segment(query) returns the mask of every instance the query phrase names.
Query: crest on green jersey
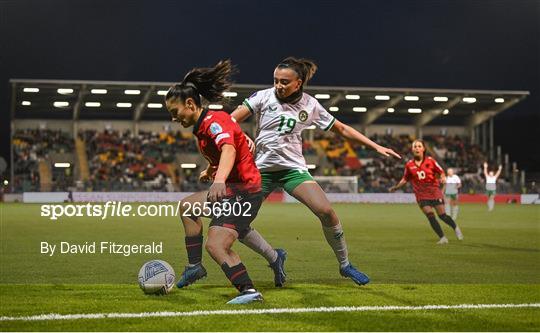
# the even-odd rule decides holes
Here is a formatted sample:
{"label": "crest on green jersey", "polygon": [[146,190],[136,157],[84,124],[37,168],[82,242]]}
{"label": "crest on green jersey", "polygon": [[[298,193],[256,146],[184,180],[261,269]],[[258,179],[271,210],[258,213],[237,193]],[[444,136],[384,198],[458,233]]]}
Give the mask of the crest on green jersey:
{"label": "crest on green jersey", "polygon": [[308,115],[307,111],[303,110],[301,112],[300,110],[299,116],[299,120],[303,122],[307,120],[308,119]]}

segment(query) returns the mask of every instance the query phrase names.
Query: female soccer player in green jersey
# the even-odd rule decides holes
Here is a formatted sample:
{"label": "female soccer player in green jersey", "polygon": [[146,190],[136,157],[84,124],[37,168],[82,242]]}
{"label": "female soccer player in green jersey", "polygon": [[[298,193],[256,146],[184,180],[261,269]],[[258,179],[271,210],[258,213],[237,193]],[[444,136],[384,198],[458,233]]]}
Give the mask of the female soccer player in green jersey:
{"label": "female soccer player in green jersey", "polygon": [[483,166],[484,174],[486,181],[486,194],[488,197],[487,205],[488,207],[488,211],[492,211],[494,209],[495,203],[496,188],[497,180],[501,173],[502,169],[502,165],[499,165],[497,172],[492,171],[488,171],[488,163],[484,162]]}
{"label": "female soccer player in green jersey", "polygon": [[340,274],[351,279],[360,285],[369,283],[369,278],[349,263],[348,251],[340,221],[324,192],[310,174],[303,156],[301,132],[312,124],[325,131],[331,131],[346,139],[364,144],[374,149],[382,155],[400,157],[397,153],[374,142],[351,127],[337,120],[313,97],[303,92],[303,87],[316,72],[317,66],[310,60],[288,57],[278,64],[274,71],[274,87],[256,92],[244,101],[231,115],[240,122],[252,115],[257,116],[256,163],[261,172],[263,192],[265,197],[278,187],[284,188],[287,192],[305,205],[320,219],[326,240],[333,250],[340,264]]}
{"label": "female soccer player in green jersey", "polygon": [[445,210],[447,215],[451,216],[454,221],[456,221],[458,216],[459,209],[459,205],[458,198],[459,190],[462,186],[461,181],[459,177],[451,167],[447,169],[446,181],[444,185],[445,203]]}

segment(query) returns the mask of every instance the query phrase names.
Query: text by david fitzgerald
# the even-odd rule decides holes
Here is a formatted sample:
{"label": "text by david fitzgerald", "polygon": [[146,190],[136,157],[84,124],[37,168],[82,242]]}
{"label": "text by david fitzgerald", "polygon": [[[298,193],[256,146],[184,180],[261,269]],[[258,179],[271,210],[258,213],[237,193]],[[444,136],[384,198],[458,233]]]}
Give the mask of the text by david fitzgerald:
{"label": "text by david fitzgerald", "polygon": [[41,254],[52,256],[56,254],[116,254],[125,256],[129,256],[132,254],[162,254],[163,248],[162,242],[154,242],[147,244],[119,244],[115,242],[104,241],[100,242],[96,242],[72,243],[64,241],[57,243],[50,243],[42,241],[40,247]]}

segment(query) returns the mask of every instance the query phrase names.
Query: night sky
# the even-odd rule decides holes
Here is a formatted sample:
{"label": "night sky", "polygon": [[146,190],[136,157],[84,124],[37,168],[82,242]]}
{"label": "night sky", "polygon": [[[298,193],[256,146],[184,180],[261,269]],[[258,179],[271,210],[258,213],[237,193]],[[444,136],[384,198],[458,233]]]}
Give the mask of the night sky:
{"label": "night sky", "polygon": [[290,55],[314,59],[319,64],[319,70],[311,83],[315,85],[513,90],[529,90],[532,96],[495,118],[495,140],[524,170],[540,172],[540,154],[538,148],[538,129],[540,125],[540,1],[528,0],[490,1],[459,0],[439,1],[268,1],[74,1],[0,1],[0,122],[1,140],[0,153],[9,163],[9,134],[10,78],[145,81],[178,81],[189,68],[213,65],[220,59],[231,58],[241,71],[235,78],[237,83],[271,84],[273,68],[283,58]]}

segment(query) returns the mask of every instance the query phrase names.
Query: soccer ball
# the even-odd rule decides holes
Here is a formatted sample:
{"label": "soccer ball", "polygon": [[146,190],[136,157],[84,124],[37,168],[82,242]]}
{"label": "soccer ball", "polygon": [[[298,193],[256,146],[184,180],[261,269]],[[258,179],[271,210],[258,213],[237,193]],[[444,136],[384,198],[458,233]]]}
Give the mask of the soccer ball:
{"label": "soccer ball", "polygon": [[138,275],[138,284],[145,294],[168,294],[172,289],[175,282],[175,273],[172,267],[166,262],[162,260],[153,260],[145,263],[141,268]]}

